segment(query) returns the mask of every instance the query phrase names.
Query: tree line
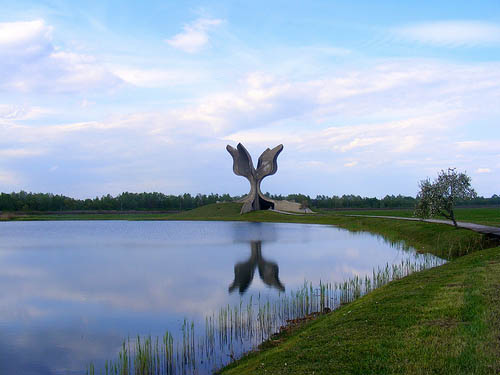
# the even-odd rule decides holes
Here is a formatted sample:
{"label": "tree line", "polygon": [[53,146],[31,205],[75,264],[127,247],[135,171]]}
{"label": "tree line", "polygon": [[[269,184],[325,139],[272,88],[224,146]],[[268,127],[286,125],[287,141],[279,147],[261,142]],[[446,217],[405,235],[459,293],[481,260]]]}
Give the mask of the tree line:
{"label": "tree line", "polygon": [[[34,193],[21,191],[10,193],[0,193],[0,211],[10,212],[15,211],[64,211],[119,210],[158,211],[178,211],[192,209],[211,203],[235,201],[241,197],[227,194],[197,194],[167,195],[159,192],[147,193],[134,193],[126,192],[116,196],[106,195],[89,199],[77,199],[58,194],[44,193]],[[284,199],[297,202],[316,209],[385,208],[415,208],[417,201],[415,197],[399,195],[387,195],[383,198],[369,197],[362,197],[358,195],[350,195],[334,196],[319,195],[314,198],[303,194],[278,195],[266,193],[265,195],[273,199],[280,200]],[[477,197],[467,200],[457,200],[456,206],[477,206],[500,205],[500,197],[496,194],[489,198]]]}
{"label": "tree line", "polygon": [[[395,195],[387,195],[383,198],[369,197],[362,197],[358,195],[346,195],[338,196],[334,195],[330,197],[325,195],[319,195],[312,199],[309,195],[297,194],[292,194],[287,196],[270,194],[266,193],[271,199],[284,199],[302,203],[312,208],[335,209],[367,208],[380,209],[415,208],[420,199],[411,196]],[[489,198],[478,196],[472,199],[457,199],[457,205],[462,207],[465,206],[500,206],[500,196],[495,194]]]}
{"label": "tree line", "polygon": [[311,198],[310,196],[301,194],[292,194],[287,196],[277,195],[270,195],[270,198],[279,200],[284,199],[301,203],[305,206],[314,208],[331,209],[354,208],[413,208],[416,202],[415,197],[398,195],[399,196],[387,195],[381,199],[374,197],[362,197],[358,195],[346,195],[338,196],[334,195],[330,197],[325,195],[317,195],[316,198]]}
{"label": "tree line", "polygon": [[232,201],[233,197],[228,194],[218,195],[220,194],[200,194],[193,196],[189,194],[175,195],[168,195],[156,192],[150,193],[132,193],[126,192],[116,196],[106,195],[89,199],[76,199],[62,195],[47,193],[29,193],[24,191],[8,193],[0,193],[0,211],[69,211],[102,210],[130,210],[149,211],[153,210],[166,211],[178,211],[191,209],[212,203]]}

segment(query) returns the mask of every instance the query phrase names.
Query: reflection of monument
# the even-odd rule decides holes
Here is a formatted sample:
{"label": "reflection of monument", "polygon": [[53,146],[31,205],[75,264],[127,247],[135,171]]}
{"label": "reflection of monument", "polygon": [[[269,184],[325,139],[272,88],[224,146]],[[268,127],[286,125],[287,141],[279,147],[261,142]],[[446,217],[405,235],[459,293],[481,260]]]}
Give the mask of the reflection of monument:
{"label": "reflection of monument", "polygon": [[279,145],[272,149],[266,149],[261,155],[258,160],[257,169],[255,169],[250,155],[243,145],[239,143],[236,149],[229,145],[226,148],[233,158],[233,170],[236,175],[245,177],[249,180],[251,187],[249,194],[242,200],[243,204],[241,211],[242,214],[250,211],[274,208],[275,202],[265,197],[260,190],[260,185],[263,178],[267,176],[275,174],[277,170],[277,158],[279,154],[283,149],[283,145]]}
{"label": "reflection of monument", "polygon": [[284,291],[285,289],[279,279],[279,268],[276,263],[267,261],[262,257],[261,250],[261,241],[251,241],[251,253],[250,258],[246,261],[237,263],[234,268],[235,277],[233,282],[229,287],[229,292],[233,292],[237,288],[239,288],[239,293],[242,294],[249,288],[254,276],[255,268],[258,267],[260,277],[265,284],[271,287]]}

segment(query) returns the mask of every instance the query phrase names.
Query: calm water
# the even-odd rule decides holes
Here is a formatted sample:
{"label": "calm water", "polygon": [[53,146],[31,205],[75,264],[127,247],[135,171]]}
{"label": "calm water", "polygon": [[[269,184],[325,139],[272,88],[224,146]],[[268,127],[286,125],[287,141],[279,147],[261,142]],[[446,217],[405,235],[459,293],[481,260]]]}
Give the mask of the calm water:
{"label": "calm water", "polygon": [[319,281],[339,282],[353,276],[371,274],[373,267],[402,262],[406,259],[418,260],[422,257],[390,245],[380,237],[367,233],[355,234],[335,227],[315,225],[229,222],[148,222],[108,221],[72,221],[68,222],[7,222],[0,225],[0,374],[68,374],[83,373],[91,360],[100,367],[105,359],[114,359],[124,338],[140,335],[163,335],[167,329],[177,336],[185,317],[197,324],[222,307],[253,296],[274,298],[281,293],[299,288],[306,280],[318,285]]}

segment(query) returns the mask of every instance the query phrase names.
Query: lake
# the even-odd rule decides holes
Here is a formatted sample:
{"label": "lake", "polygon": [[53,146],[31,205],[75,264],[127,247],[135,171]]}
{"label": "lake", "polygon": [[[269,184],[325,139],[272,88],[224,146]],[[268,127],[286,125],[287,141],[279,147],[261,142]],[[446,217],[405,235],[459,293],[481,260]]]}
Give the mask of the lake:
{"label": "lake", "polygon": [[[186,336],[186,326],[198,335],[191,338],[197,350],[208,350],[208,338],[198,338],[208,333],[206,325],[213,318],[212,327],[220,328],[221,309],[233,306],[264,305],[303,288],[305,281],[318,286],[320,282],[339,283],[357,276],[361,278],[372,275],[374,268],[405,262],[415,264],[438,264],[442,261],[430,255],[421,255],[385,241],[382,237],[368,233],[354,233],[331,226],[298,224],[226,222],[126,221],[45,221],[41,222],[6,222],[0,224],[0,374],[83,374],[92,361],[98,370],[103,368],[105,360],[116,359],[124,339],[149,336],[162,338],[167,330],[176,341]],[[217,336],[218,344],[211,349],[219,357],[212,362],[197,363],[197,373],[207,373],[258,343],[260,338],[252,334],[250,341],[242,336],[230,344],[230,355],[222,349],[223,336]]]}

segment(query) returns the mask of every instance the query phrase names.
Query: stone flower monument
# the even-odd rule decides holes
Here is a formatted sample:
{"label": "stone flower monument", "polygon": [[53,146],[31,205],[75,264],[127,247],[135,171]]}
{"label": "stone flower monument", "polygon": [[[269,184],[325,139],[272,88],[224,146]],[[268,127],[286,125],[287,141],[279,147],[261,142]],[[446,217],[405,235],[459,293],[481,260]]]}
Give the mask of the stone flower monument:
{"label": "stone flower monument", "polygon": [[279,145],[272,149],[266,149],[261,155],[258,160],[257,168],[255,170],[250,154],[240,142],[235,149],[228,144],[226,148],[233,158],[233,170],[236,175],[245,177],[249,180],[251,189],[248,195],[240,201],[243,203],[241,214],[256,210],[274,209],[276,202],[265,197],[260,190],[260,184],[264,177],[275,174],[277,170],[277,160],[278,156],[283,149],[283,145]]}

